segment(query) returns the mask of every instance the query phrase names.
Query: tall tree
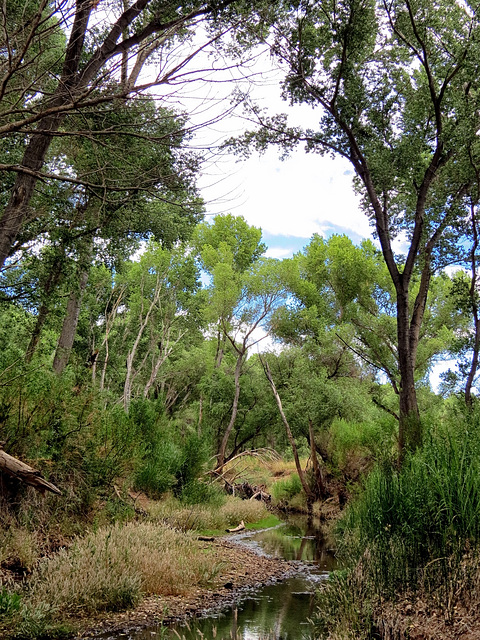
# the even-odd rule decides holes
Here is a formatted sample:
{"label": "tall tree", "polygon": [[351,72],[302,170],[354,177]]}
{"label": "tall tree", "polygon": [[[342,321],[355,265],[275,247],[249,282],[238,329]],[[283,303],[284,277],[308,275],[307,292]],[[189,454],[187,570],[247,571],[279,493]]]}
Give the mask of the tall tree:
{"label": "tall tree", "polygon": [[[260,130],[246,135],[240,148],[248,153],[255,147],[263,149],[272,142],[288,147],[303,141],[309,151],[339,155],[349,160],[355,169],[357,186],[363,196],[363,206],[373,223],[396,295],[396,342],[400,374],[399,402],[400,412],[399,446],[402,455],[404,448],[414,448],[421,442],[422,434],[415,385],[415,365],[431,276],[441,257],[441,241],[446,229],[456,222],[459,213],[457,205],[466,185],[450,179],[452,167],[479,129],[480,69],[478,50],[479,22],[478,13],[473,3],[453,3],[448,0],[432,3],[428,0],[394,0],[388,3],[369,0],[325,0],[310,2],[286,2],[272,29],[272,53],[286,69],[282,95],[293,103],[306,103],[320,110],[318,131],[289,127],[285,116],[267,117],[257,108],[254,113],[260,124]],[[399,237],[407,241],[406,255],[396,255],[393,242]],[[419,285],[412,304],[412,288],[417,276]]]}
{"label": "tall tree", "polygon": [[[147,81],[141,74],[142,67],[162,46],[167,50],[174,40],[185,39],[205,20],[212,22],[232,4],[233,0],[179,3],[170,1],[157,3],[152,0],[137,0],[132,3],[113,3],[111,11],[105,12],[103,5],[89,0],[76,0],[72,3],[61,0],[29,0],[24,8],[23,3],[12,2],[12,8],[3,5],[0,33],[0,111],[2,118],[0,133],[3,137],[1,171],[16,174],[0,222],[0,267],[4,264],[26,219],[33,214],[29,207],[38,180],[57,178],[75,183],[79,180],[62,171],[50,172],[43,169],[53,138],[73,132],[69,122],[69,114],[77,114],[85,109],[113,103],[120,104],[153,86],[160,86],[184,79],[185,67],[199,50],[218,37],[228,26],[222,25],[219,32],[213,33],[207,29],[202,43],[196,49],[188,48],[183,56],[160,56]],[[76,128],[75,135],[89,135],[88,130]],[[15,147],[15,154],[9,156],[8,147]]]}
{"label": "tall tree", "polygon": [[123,388],[123,405],[128,410],[132,397],[147,397],[156,383],[162,366],[175,350],[189,330],[193,330],[197,319],[193,297],[199,286],[198,273],[192,256],[185,255],[184,247],[178,247],[170,251],[154,243],[150,244],[137,262],[132,262],[125,266],[124,274],[118,276],[118,286],[126,286],[125,307],[121,315],[117,306],[115,319],[117,323],[117,350],[125,356],[126,366]]}
{"label": "tall tree", "polygon": [[[217,468],[221,469],[225,462],[228,443],[237,418],[241,385],[241,375],[249,350],[266,336],[265,332],[271,315],[278,306],[285,302],[287,292],[279,261],[264,258],[255,263],[242,277],[240,281],[227,277],[231,274],[217,266],[214,279],[211,302],[214,307],[218,304],[221,315],[220,325],[222,332],[234,350],[236,355],[234,374],[234,385],[235,389],[230,419],[220,443],[217,458]],[[224,314],[225,302],[229,308],[233,301],[230,318]]]}

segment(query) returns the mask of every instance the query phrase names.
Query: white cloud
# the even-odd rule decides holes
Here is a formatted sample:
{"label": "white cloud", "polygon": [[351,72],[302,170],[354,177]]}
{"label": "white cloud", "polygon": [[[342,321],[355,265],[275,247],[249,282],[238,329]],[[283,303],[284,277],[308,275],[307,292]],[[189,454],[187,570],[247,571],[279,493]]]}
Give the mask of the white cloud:
{"label": "white cloud", "polygon": [[314,232],[327,236],[331,227],[341,227],[363,237],[370,237],[371,231],[367,217],[359,208],[359,199],[353,192],[352,175],[345,174],[349,167],[346,161],[305,153],[302,148],[295,151],[289,159],[280,162],[276,150],[270,149],[263,157],[253,156],[240,164],[233,157],[222,160],[221,169],[224,179],[208,188],[208,182],[212,182],[212,174],[201,179],[201,185],[204,189],[208,212],[212,214],[228,211],[244,217],[250,224],[261,227],[263,231],[275,235],[309,238]]}
{"label": "white cloud", "polygon": [[266,257],[278,259],[289,257],[295,252],[295,247],[287,247],[285,248],[268,248],[265,254]]}
{"label": "white cloud", "polygon": [[[232,154],[223,154],[215,158],[215,150],[222,141],[255,127],[242,116],[242,106],[228,117],[218,120],[211,126],[199,127],[192,143],[200,149],[207,162],[204,172],[199,181],[201,192],[207,204],[207,214],[230,213],[243,216],[250,224],[262,227],[263,231],[273,235],[292,236],[309,239],[313,233],[328,235],[332,228],[340,228],[363,238],[372,235],[367,218],[359,209],[359,198],[353,193],[352,180],[353,174],[351,165],[345,160],[308,154],[300,147],[285,161],[280,161],[278,149],[271,148],[261,157],[254,153],[248,160],[240,161]],[[271,115],[287,112],[290,125],[316,129],[320,115],[319,110],[305,105],[291,106],[281,99],[280,84],[282,73],[272,68],[272,60],[264,53],[252,65],[249,71],[259,74],[252,79],[244,78],[241,87],[248,90],[252,99]],[[174,97],[180,105],[182,102],[196,125],[229,110],[234,75],[241,77],[241,70],[231,68],[215,73],[216,83],[196,82],[179,91]],[[194,63],[200,68],[209,68],[211,61],[206,54],[201,54]]]}

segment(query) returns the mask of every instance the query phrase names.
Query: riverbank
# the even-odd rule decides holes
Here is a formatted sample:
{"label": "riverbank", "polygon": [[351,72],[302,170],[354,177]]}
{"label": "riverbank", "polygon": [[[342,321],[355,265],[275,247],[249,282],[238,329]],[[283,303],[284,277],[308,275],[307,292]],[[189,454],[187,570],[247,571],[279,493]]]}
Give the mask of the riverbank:
{"label": "riverbank", "polygon": [[145,627],[188,620],[190,618],[225,608],[252,590],[273,582],[285,579],[299,570],[299,564],[280,559],[261,556],[247,548],[225,538],[218,538],[212,541],[198,541],[201,546],[221,568],[214,581],[207,587],[193,586],[191,592],[180,595],[147,596],[136,608],[127,611],[101,614],[97,616],[74,621],[78,630],[74,637],[84,639],[97,637],[104,634],[118,634]]}

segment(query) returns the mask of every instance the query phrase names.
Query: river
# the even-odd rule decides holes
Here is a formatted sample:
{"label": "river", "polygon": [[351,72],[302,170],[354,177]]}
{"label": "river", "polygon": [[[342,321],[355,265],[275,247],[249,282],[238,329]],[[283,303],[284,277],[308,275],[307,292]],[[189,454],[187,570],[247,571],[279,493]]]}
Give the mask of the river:
{"label": "river", "polygon": [[157,626],[107,637],[117,640],[153,640],[157,637],[167,640],[303,640],[309,636],[310,626],[308,621],[315,608],[315,592],[321,582],[335,566],[334,554],[318,525],[308,524],[306,518],[295,517],[276,527],[258,532],[239,534],[230,539],[252,548],[257,552],[299,562],[299,571],[295,576],[249,593],[231,607],[213,615],[191,621],[187,625],[164,628]]}

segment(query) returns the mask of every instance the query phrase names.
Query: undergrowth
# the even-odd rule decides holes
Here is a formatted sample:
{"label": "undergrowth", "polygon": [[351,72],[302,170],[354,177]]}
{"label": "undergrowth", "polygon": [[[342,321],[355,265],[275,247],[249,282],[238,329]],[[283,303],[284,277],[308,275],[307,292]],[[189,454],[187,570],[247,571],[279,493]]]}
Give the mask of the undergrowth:
{"label": "undergrowth", "polygon": [[[379,464],[367,477],[363,490],[349,507],[338,525],[339,554],[346,569],[333,574],[320,598],[320,606],[316,619],[317,629],[322,638],[373,638],[375,610],[385,598],[391,601],[405,593],[419,594],[436,602],[446,620],[452,623],[458,606],[466,604],[466,596],[479,580],[478,545],[480,538],[480,434],[476,418],[461,418],[456,414],[427,434],[422,448],[406,457],[400,469],[387,460]],[[337,627],[355,630],[353,636],[326,632]]]}

